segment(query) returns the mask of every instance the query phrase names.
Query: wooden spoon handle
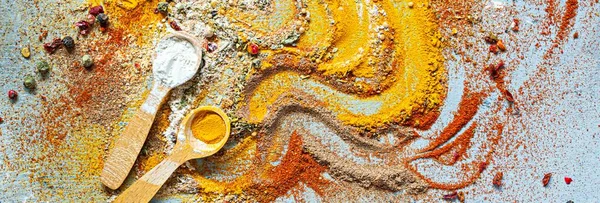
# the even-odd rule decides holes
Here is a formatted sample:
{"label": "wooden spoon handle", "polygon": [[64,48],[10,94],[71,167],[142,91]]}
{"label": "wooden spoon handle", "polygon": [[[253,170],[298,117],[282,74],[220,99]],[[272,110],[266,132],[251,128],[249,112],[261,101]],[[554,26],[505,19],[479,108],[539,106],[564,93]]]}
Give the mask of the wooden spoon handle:
{"label": "wooden spoon handle", "polygon": [[149,202],[166,181],[179,166],[191,158],[193,157],[190,156],[191,151],[183,149],[176,149],[173,154],[168,157],[151,170],[138,180],[130,187],[115,199],[114,203],[134,203],[141,202],[145,203]]}
{"label": "wooden spoon handle", "polygon": [[140,109],[135,114],[126,127],[121,136],[116,139],[114,147],[110,152],[105,161],[104,167],[100,179],[103,184],[112,189],[116,189],[123,183],[134,163],[144,143],[153,123],[157,111],[170,89],[159,85],[155,84],[146,100]]}

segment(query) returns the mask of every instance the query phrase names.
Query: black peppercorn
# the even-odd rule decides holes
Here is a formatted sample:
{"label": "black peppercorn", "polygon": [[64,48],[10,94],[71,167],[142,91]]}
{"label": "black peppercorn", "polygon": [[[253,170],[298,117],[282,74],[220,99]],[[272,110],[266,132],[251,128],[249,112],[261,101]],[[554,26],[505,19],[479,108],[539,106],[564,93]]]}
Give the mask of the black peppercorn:
{"label": "black peppercorn", "polygon": [[63,46],[64,45],[67,49],[71,49],[74,48],[75,44],[74,46],[74,41],[72,37],[68,36],[67,36],[62,39]]}
{"label": "black peppercorn", "polygon": [[102,27],[106,27],[108,24],[109,17],[106,14],[102,13],[101,13],[96,16],[97,21],[99,22]]}

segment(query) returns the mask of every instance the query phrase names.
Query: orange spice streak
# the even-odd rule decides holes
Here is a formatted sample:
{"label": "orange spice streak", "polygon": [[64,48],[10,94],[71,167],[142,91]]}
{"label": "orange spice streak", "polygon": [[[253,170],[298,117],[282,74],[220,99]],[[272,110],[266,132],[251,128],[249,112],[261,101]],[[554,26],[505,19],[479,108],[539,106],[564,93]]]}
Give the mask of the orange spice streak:
{"label": "orange spice streak", "polygon": [[[565,13],[563,15],[560,24],[558,28],[559,29],[555,39],[554,38],[553,43],[552,45],[544,56],[544,59],[548,60],[551,59],[554,53],[554,48],[556,48],[564,42],[567,38],[568,33],[573,25],[574,23],[572,19],[576,16],[576,12],[578,8],[578,1],[576,0],[567,0],[566,5]],[[549,28],[544,28],[547,29]]]}
{"label": "orange spice streak", "polygon": [[288,151],[284,156],[280,164],[268,171],[266,180],[261,181],[252,187],[252,191],[260,202],[272,202],[278,197],[282,196],[295,187],[301,182],[305,184],[319,195],[323,196],[323,189],[328,183],[328,181],[322,178],[321,174],[326,170],[326,167],[320,165],[315,161],[311,155],[302,150],[302,140],[295,130],[290,138],[288,146]]}
{"label": "orange spice streak", "polygon": [[[551,46],[546,52],[543,57],[544,60],[538,65],[536,74],[527,81],[524,84],[519,90],[520,93],[525,88],[530,88],[537,85],[539,85],[533,81],[547,80],[546,76],[548,73],[547,67],[551,66],[558,61],[560,61],[555,54],[555,49],[557,48],[570,38],[567,37],[571,29],[574,24],[573,20],[577,14],[578,4],[578,0],[567,0],[566,4],[566,8],[560,23],[558,33]],[[546,26],[542,29],[548,29]],[[562,53],[562,50],[559,51]]]}
{"label": "orange spice streak", "polygon": [[462,98],[463,98],[459,105],[459,109],[454,118],[448,126],[444,128],[440,136],[433,140],[428,146],[423,149],[423,151],[430,151],[443,144],[453,137],[470,122],[477,112],[481,103],[483,100],[484,93],[472,93],[465,87]]}
{"label": "orange spice streak", "polygon": [[567,30],[575,23],[571,20],[576,16],[576,11],[578,8],[578,1],[576,0],[567,0],[565,13],[563,15],[562,19],[557,36],[558,39],[562,41],[566,37],[567,33]]}
{"label": "orange spice streak", "polygon": [[[467,178],[456,183],[442,183],[436,182],[426,177],[420,173],[417,173],[415,168],[409,166],[409,162],[405,162],[405,165],[415,173],[413,173],[426,182],[430,187],[445,190],[454,190],[458,189],[463,188],[473,183],[480,178],[481,174],[489,164],[493,155],[493,149],[490,149],[483,159],[483,161],[474,161],[469,164],[471,165],[466,167],[462,170],[467,171],[471,171],[471,175],[466,177]],[[499,140],[503,132],[504,124],[500,123],[496,123],[491,129],[496,132],[495,136],[490,139],[488,143],[485,147],[490,147],[497,146]]]}
{"label": "orange spice streak", "polygon": [[540,34],[545,35],[550,35],[551,31],[550,32],[550,28],[553,24],[554,26],[556,7],[557,5],[555,0],[548,0],[546,3],[547,7],[543,10],[547,13],[546,19],[543,24],[542,26],[542,30]]}
{"label": "orange spice streak", "polygon": [[437,111],[432,111],[424,113],[414,110],[416,111],[413,111],[412,115],[409,120],[406,121],[404,125],[407,126],[412,126],[420,130],[429,130],[431,127],[437,120],[441,112]]}
{"label": "orange spice streak", "polygon": [[416,157],[412,160],[423,158],[435,158],[439,162],[446,165],[452,165],[462,158],[471,144],[471,140],[474,135],[476,127],[477,127],[477,123],[473,123],[468,129],[456,138],[453,142],[436,149],[432,151]]}
{"label": "orange spice streak", "polygon": [[550,23],[553,24],[555,13],[556,7],[557,5],[555,0],[548,0],[546,4],[547,4],[547,8],[546,6],[545,11],[547,13],[547,17]]}

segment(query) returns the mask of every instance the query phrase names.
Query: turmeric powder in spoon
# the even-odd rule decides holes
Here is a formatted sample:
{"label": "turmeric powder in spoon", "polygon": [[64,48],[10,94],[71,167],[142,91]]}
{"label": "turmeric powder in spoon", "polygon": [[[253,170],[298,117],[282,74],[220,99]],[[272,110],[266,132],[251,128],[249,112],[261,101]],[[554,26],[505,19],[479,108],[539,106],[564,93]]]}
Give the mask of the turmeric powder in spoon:
{"label": "turmeric powder in spoon", "polygon": [[222,117],[215,113],[211,112],[206,112],[204,113],[200,113],[193,118],[191,125],[191,130],[194,137],[208,144],[213,144],[219,142],[225,135],[225,131],[226,127]]}

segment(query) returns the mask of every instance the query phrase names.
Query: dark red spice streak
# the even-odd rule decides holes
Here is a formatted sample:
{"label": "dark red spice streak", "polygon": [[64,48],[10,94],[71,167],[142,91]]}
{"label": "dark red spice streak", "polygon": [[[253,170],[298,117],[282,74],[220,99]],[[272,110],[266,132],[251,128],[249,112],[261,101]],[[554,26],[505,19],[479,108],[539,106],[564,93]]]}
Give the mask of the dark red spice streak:
{"label": "dark red spice streak", "polygon": [[[540,65],[538,65],[536,74],[531,77],[528,81],[526,81],[519,91],[524,91],[524,88],[530,88],[533,86],[537,86],[539,85],[533,82],[534,81],[546,80],[548,72],[547,68],[555,63],[561,60],[554,54],[563,52],[561,51],[556,53],[555,49],[560,47],[567,39],[568,34],[574,24],[574,19],[577,13],[576,12],[578,8],[578,0],[567,0],[565,4],[565,11],[563,15],[559,26],[558,27],[558,32],[555,38],[551,47],[547,50],[542,59],[544,59]],[[557,19],[557,15],[555,11],[557,5],[555,0],[549,0],[547,4],[549,6],[546,10],[548,14],[547,20],[544,25],[544,30],[550,30],[549,26],[554,24],[554,20]],[[545,90],[538,92],[538,94],[553,94]],[[541,45],[537,42],[536,47],[541,47]]]}

